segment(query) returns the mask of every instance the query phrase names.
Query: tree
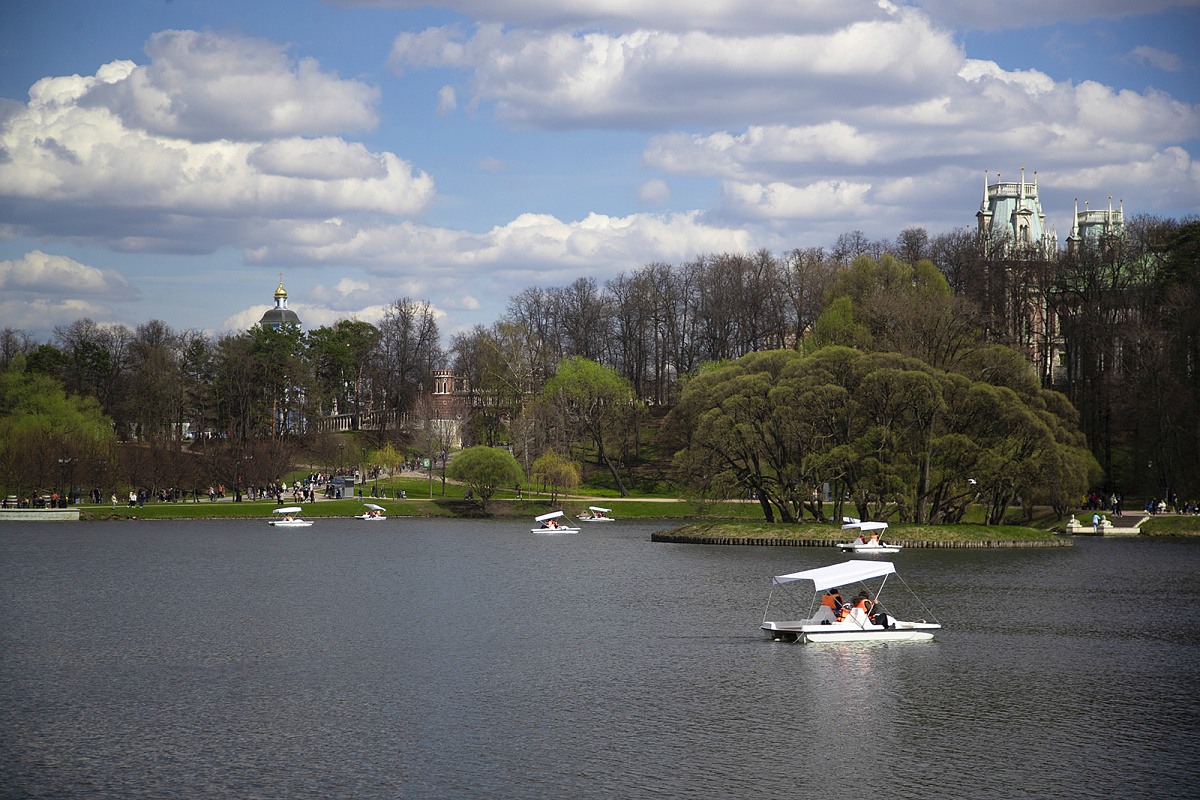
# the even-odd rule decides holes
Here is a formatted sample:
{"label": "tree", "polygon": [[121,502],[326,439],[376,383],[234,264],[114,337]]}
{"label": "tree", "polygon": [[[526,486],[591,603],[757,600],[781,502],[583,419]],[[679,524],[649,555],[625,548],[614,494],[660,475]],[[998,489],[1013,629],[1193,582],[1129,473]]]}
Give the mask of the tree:
{"label": "tree", "polygon": [[[370,410],[370,398],[372,363],[378,355],[381,332],[370,323],[354,320],[340,320],[332,327],[322,327],[307,333],[307,351],[312,362],[319,407],[328,413],[361,415],[365,409]],[[357,429],[361,423],[360,418],[353,427]]]}
{"label": "tree", "polygon": [[443,359],[439,344],[440,336],[433,308],[428,302],[402,298],[388,305],[379,326],[379,340],[382,358],[381,383],[387,408],[408,411],[422,391],[429,391],[432,387],[433,372]]}
{"label": "tree", "polygon": [[382,470],[386,470],[392,490],[393,497],[396,491],[391,483],[394,473],[395,468],[401,459],[401,455],[391,442],[386,442],[384,446],[372,452],[370,456],[370,463],[374,466]]}
{"label": "tree", "polygon": [[105,415],[94,398],[68,394],[61,383],[48,375],[25,371],[25,356],[18,354],[10,362],[7,370],[0,375],[0,479],[9,491],[22,492],[57,487],[69,491],[69,487],[62,485],[65,471],[68,481],[77,466],[91,468],[98,461],[112,462],[114,438],[112,420]]}
{"label": "tree", "polygon": [[[792,351],[755,353],[702,374],[688,384],[670,425],[683,432],[677,461],[693,478],[753,491],[767,520],[799,520],[806,505],[818,519],[823,515],[810,498],[821,482],[835,484],[838,497],[848,493],[863,519],[897,516],[902,520],[956,521],[966,502],[978,493],[988,506],[988,523],[997,525],[1018,496],[1028,506],[1036,497],[1063,508],[1063,498],[1081,495],[1098,471],[1086,450],[1071,407],[1064,396],[1040,389],[1016,352],[995,347],[968,364],[975,376],[949,373],[895,353],[863,353],[848,348],[828,347],[803,357]],[[979,379],[987,374],[996,384]]]}
{"label": "tree", "polygon": [[484,446],[476,446],[467,449],[456,455],[447,468],[448,477],[466,484],[475,500],[481,505],[491,498],[499,487],[518,485],[524,481],[524,474],[515,458],[504,449]]}
{"label": "tree", "polygon": [[548,401],[557,402],[566,408],[570,419],[581,433],[590,436],[595,447],[599,462],[609,470],[622,497],[628,496],[628,491],[611,458],[609,447],[616,431],[622,430],[627,423],[626,415],[637,407],[630,384],[613,370],[581,357],[575,357],[560,363],[556,375],[545,385],[544,396]]}
{"label": "tree", "polygon": [[560,488],[564,494],[577,488],[581,481],[579,470],[575,463],[550,450],[534,462],[532,475],[535,481],[546,485],[550,488],[552,505],[556,503]]}

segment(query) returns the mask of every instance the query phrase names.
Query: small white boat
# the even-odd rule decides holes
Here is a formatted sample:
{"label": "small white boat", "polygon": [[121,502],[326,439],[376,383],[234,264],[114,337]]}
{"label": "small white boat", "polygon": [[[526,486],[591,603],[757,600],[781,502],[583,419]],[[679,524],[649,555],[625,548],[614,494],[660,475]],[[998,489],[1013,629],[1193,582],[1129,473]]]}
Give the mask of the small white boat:
{"label": "small white boat", "polygon": [[607,515],[612,509],[593,506],[589,506],[589,513],[577,516],[577,519],[582,522],[596,523],[601,522],[611,522],[616,521]]}
{"label": "small white boat", "polygon": [[[916,641],[931,640],[941,627],[939,623],[924,620],[904,621],[895,618],[879,599],[889,576],[895,574],[895,565],[888,561],[851,561],[775,577],[761,627],[773,640],[793,642]],[[768,620],[776,589],[800,581],[811,581],[815,593],[808,604],[807,617],[783,620]],[[832,607],[837,603],[823,603],[822,592],[828,597],[840,596],[840,587],[848,587],[860,583],[865,587],[854,604],[844,603],[837,611]],[[789,587],[781,590],[781,595],[799,605],[798,593]],[[865,582],[877,578],[883,579],[872,594]]]}
{"label": "small white boat", "polygon": [[[879,531],[886,530],[889,525],[885,522],[862,522],[856,519],[844,518],[843,530],[856,529],[860,532],[858,537],[855,541],[848,543],[841,543],[837,545],[840,550],[858,553],[897,553],[903,546],[890,544],[881,541]],[[868,535],[872,531],[876,532]]]}
{"label": "small white boat", "polygon": [[564,512],[560,510],[535,517],[535,521],[541,523],[540,527],[531,529],[531,532],[544,534],[561,533],[578,533],[582,528],[572,527],[559,522],[559,519],[564,517]]}
{"label": "small white boat", "polygon": [[382,514],[387,510],[377,504],[367,503],[363,504],[368,510],[364,514],[355,516],[356,519],[369,520],[385,520],[388,518]]}
{"label": "small white boat", "polygon": [[272,519],[268,521],[270,525],[278,527],[307,527],[312,525],[311,521],[301,519],[295,515],[301,513],[303,509],[298,506],[276,508],[271,513],[284,515],[282,519]]}

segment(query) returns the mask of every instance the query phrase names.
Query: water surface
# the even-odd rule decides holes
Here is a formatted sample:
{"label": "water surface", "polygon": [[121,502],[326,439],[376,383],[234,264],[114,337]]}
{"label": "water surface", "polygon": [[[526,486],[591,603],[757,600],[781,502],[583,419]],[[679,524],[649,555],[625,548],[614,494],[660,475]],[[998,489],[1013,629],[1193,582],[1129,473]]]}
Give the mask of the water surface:
{"label": "water surface", "polygon": [[[648,538],[662,523],[617,522],[572,535],[536,536],[521,522],[319,520],[309,529],[274,530],[260,521],[142,522],[6,525],[0,532],[0,797],[526,798],[733,797],[1193,797],[1199,776],[1200,543],[1082,538],[1071,548],[1016,550],[912,550],[893,556],[901,576],[945,627],[933,643],[810,645],[771,642],[758,631],[772,576],[842,560],[833,550],[653,544]],[[884,597],[910,601],[898,583]]]}

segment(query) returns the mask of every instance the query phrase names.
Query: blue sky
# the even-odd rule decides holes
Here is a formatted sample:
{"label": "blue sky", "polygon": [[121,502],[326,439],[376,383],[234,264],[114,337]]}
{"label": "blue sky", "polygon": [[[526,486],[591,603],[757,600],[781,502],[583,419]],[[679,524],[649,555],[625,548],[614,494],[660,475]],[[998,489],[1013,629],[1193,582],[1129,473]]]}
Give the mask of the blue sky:
{"label": "blue sky", "polygon": [[701,254],[831,245],[843,231],[890,239],[906,227],[923,225],[932,234],[973,225],[986,169],[1010,179],[1036,170],[1044,211],[1065,240],[1075,197],[1102,208],[1110,195],[1129,213],[1184,217],[1200,211],[1200,47],[1200,0],[1015,0],[1007,4],[917,0],[909,4],[855,0],[443,0],[227,2],[223,0],[9,1],[0,8],[0,323],[48,340],[54,327],[82,318],[134,326],[151,319],[212,332],[244,330],[266,310],[282,271],[292,307],[310,328],[348,318],[377,321],[386,305],[404,296],[431,302],[445,335],[502,315],[508,298],[528,285],[560,285],[586,275],[601,282],[655,260],[677,264]]}

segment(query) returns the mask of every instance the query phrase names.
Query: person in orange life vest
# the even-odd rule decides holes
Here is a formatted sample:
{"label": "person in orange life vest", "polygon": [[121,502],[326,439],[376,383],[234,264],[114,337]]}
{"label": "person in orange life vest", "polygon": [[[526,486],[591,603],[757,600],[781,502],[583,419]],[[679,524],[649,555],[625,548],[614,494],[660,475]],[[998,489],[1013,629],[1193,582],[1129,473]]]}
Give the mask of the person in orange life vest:
{"label": "person in orange life vest", "polygon": [[874,604],[865,591],[861,591],[853,600],[853,608],[857,609],[861,608],[866,616],[869,617],[873,610]]}
{"label": "person in orange life vest", "polygon": [[843,600],[838,589],[832,588],[827,590],[827,594],[821,598],[822,606],[828,607],[836,617],[838,613],[841,609],[843,604]]}
{"label": "person in orange life vest", "polygon": [[869,543],[873,545],[879,545],[879,533],[872,533],[870,538]]}

